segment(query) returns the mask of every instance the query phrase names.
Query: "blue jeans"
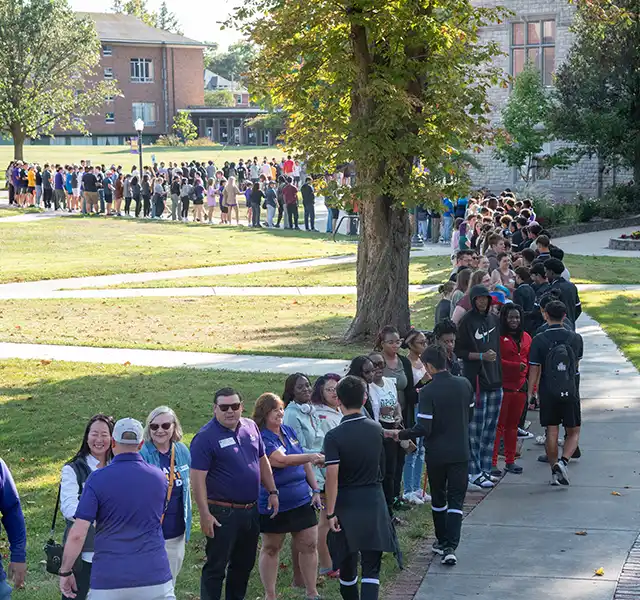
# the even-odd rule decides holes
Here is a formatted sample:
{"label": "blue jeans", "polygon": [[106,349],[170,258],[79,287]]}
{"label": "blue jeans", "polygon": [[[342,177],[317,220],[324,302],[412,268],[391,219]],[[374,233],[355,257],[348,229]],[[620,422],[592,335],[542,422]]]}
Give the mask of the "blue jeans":
{"label": "blue jeans", "polygon": [[453,218],[450,216],[443,216],[443,230],[442,237],[445,242],[450,243],[452,230]]}
{"label": "blue jeans", "polygon": [[0,581],[0,600],[10,600],[12,592],[12,589],[8,584],[6,580],[2,580],[4,581]]}
{"label": "blue jeans", "polygon": [[[408,494],[422,489],[422,474],[425,462],[425,455],[424,438],[420,437],[415,440],[417,448],[416,452],[408,455],[405,458],[403,473],[404,488],[404,494]],[[418,408],[416,405],[415,412],[415,418],[417,422]]]}
{"label": "blue jeans", "polygon": [[428,229],[429,221],[427,220],[418,220],[418,232],[419,234],[425,242],[428,240],[429,235]]}

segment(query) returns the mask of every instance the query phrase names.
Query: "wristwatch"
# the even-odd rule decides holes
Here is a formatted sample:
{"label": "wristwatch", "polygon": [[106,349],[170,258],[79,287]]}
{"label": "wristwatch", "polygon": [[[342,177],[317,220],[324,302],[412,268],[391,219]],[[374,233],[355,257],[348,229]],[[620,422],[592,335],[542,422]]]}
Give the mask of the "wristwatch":
{"label": "wristwatch", "polygon": [[58,574],[60,577],[67,577],[73,575],[73,571],[63,572],[60,571]]}
{"label": "wristwatch", "polygon": [[315,494],[321,494],[322,490],[315,488],[317,489],[312,489],[312,493]]}
{"label": "wristwatch", "polygon": [[269,491],[268,495],[270,496],[272,495],[279,496],[279,492],[276,488],[276,490]]}

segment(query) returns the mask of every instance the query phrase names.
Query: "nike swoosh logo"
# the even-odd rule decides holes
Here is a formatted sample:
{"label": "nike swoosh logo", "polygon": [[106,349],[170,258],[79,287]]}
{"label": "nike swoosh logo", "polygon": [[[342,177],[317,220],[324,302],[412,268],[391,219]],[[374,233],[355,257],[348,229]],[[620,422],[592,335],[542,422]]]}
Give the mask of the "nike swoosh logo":
{"label": "nike swoosh logo", "polygon": [[483,340],[491,334],[496,328],[494,327],[488,331],[484,334],[480,333],[481,332],[477,329],[474,335],[476,340]]}

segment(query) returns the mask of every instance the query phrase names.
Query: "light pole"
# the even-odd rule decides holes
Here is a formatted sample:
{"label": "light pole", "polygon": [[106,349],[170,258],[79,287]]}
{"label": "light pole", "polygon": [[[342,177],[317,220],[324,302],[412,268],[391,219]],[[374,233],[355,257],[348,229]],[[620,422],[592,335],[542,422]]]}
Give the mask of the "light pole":
{"label": "light pole", "polygon": [[134,127],[138,135],[138,142],[139,164],[139,184],[141,184],[143,171],[143,160],[142,135],[145,124],[141,118],[138,118],[134,123]]}

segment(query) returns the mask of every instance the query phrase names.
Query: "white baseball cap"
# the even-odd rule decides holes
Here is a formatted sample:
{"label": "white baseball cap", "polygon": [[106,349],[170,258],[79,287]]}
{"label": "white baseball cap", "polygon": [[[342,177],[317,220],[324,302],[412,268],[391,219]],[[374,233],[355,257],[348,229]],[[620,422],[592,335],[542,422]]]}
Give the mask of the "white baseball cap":
{"label": "white baseball cap", "polygon": [[117,421],[114,427],[112,436],[113,440],[119,443],[127,445],[139,445],[143,440],[144,431],[141,423],[133,418],[124,418]]}

